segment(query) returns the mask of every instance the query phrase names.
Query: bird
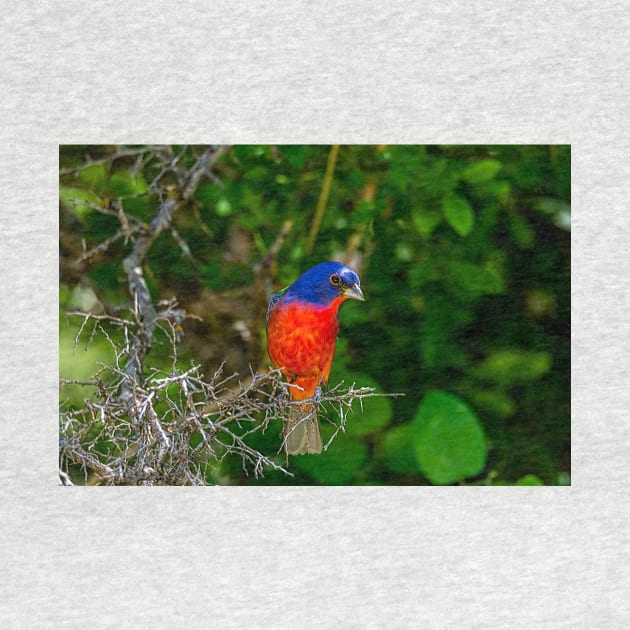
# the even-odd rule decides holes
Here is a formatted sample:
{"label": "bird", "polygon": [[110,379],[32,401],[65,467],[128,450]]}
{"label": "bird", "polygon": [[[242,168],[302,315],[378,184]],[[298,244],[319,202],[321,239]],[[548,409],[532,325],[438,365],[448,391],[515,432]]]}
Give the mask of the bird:
{"label": "bird", "polygon": [[322,453],[322,442],[316,409],[312,402],[306,402],[320,392],[320,385],[327,382],[334,358],[339,327],[338,309],[346,299],[365,300],[357,273],[347,266],[338,262],[327,261],[319,264],[307,270],[292,284],[271,296],[267,312],[267,351],[274,366],[280,370],[288,382],[294,385],[289,392],[293,401],[306,401],[298,406],[291,406],[284,421],[282,434],[287,455]]}

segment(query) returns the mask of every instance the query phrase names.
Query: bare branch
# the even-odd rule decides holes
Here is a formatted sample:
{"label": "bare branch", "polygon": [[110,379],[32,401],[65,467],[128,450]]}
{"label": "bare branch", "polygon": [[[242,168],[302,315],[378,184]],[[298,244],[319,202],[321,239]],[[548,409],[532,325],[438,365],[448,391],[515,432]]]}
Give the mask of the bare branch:
{"label": "bare branch", "polygon": [[[252,372],[241,381],[237,374],[225,375],[221,366],[207,381],[197,365],[179,371],[174,365],[171,373],[152,369],[141,383],[135,382],[126,399],[119,395],[130,379],[127,371],[118,367],[118,359],[115,365],[103,366],[93,380],[82,382],[65,380],[60,383],[62,390],[67,384],[89,387],[83,406],[77,409],[63,409],[60,416],[60,470],[67,475],[71,466],[79,466],[84,472],[85,483],[148,485],[204,485],[221,479],[221,464],[227,457],[240,459],[245,473],[259,477],[273,469],[291,477],[282,453],[267,455],[253,448],[249,443],[252,436],[274,427],[281,433],[281,421],[293,406],[302,405],[289,397],[291,385],[287,384],[279,370]],[[311,400],[320,414],[335,425],[335,432],[344,431],[348,415],[356,401],[382,395],[367,387],[345,386],[341,383]],[[139,325],[134,319],[81,314],[83,318],[99,326],[104,332],[108,321],[114,329],[129,328],[123,339],[135,336],[134,329]],[[172,345],[177,343],[168,324],[179,310],[169,302],[157,315],[157,321]],[[125,346],[116,348],[117,357],[122,357]],[[113,337],[109,336],[110,343],[116,345]]]}

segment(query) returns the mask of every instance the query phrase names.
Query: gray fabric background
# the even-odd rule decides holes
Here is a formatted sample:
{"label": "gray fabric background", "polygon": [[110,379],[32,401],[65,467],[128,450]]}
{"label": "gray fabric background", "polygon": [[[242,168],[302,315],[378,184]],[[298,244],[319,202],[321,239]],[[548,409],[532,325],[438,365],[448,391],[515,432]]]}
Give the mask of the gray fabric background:
{"label": "gray fabric background", "polygon": [[[626,628],[630,622],[627,465],[628,455],[627,277],[629,107],[628,2],[285,2],[3,2],[0,41],[1,60],[2,307],[1,316],[3,392],[0,402],[1,445],[0,627],[11,628]],[[569,488],[255,488],[66,489],[57,486],[57,144],[149,142],[418,143],[571,143],[573,147],[573,486]]]}

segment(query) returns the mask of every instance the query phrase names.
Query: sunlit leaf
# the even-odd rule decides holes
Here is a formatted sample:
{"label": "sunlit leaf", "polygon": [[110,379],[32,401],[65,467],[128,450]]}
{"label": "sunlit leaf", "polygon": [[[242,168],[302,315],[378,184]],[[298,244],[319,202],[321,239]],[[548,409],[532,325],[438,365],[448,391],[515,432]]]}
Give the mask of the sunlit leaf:
{"label": "sunlit leaf", "polygon": [[532,474],[528,474],[520,478],[514,485],[519,486],[540,486],[545,484],[536,476]]}
{"label": "sunlit leaf", "polygon": [[478,407],[484,408],[502,417],[508,417],[514,414],[516,410],[516,404],[512,397],[503,391],[493,390],[477,390],[472,395],[473,400]]}
{"label": "sunlit leaf", "polygon": [[462,196],[452,193],[444,197],[443,204],[444,217],[451,227],[461,236],[465,236],[469,234],[473,227],[475,218],[474,213],[469,203]]}
{"label": "sunlit leaf", "polygon": [[501,162],[493,159],[485,159],[474,162],[467,167],[462,174],[462,178],[466,181],[473,184],[490,180],[500,171],[502,167]]}
{"label": "sunlit leaf", "polygon": [[140,174],[135,175],[125,170],[121,170],[112,174],[109,184],[113,196],[117,196],[121,197],[135,195],[143,193],[147,191],[148,185],[143,176]]}
{"label": "sunlit leaf", "polygon": [[512,187],[509,181],[505,180],[491,180],[483,183],[483,190],[495,197],[502,203],[506,203],[509,199]]}
{"label": "sunlit leaf", "polygon": [[494,352],[488,356],[479,364],[471,370],[472,375],[480,379],[506,384],[525,382],[536,380],[548,373],[552,366],[552,356],[547,352],[534,352],[513,348],[509,348]]}
{"label": "sunlit leaf", "polygon": [[415,451],[418,463],[423,473],[434,484],[449,484],[480,474],[485,465],[487,450],[484,432],[477,418],[471,409],[457,397],[442,391],[431,391],[423,398],[413,421]]}
{"label": "sunlit leaf", "polygon": [[225,197],[221,197],[217,202],[215,206],[215,211],[218,216],[224,217],[230,215],[232,212],[232,207],[229,200]]}
{"label": "sunlit leaf", "polygon": [[105,164],[91,164],[81,169],[79,173],[79,179],[85,187],[93,190],[98,193],[102,193],[103,192],[107,177],[107,168]]}
{"label": "sunlit leaf", "polygon": [[550,198],[537,198],[532,204],[535,209],[542,213],[550,215],[555,215],[566,212],[570,213],[570,205],[566,202],[558,199]]}
{"label": "sunlit leaf", "polygon": [[60,186],[59,196],[62,203],[76,214],[80,218],[84,218],[88,213],[92,211],[87,204],[96,205],[100,205],[100,198],[93,192],[84,190],[80,188],[72,187]]}

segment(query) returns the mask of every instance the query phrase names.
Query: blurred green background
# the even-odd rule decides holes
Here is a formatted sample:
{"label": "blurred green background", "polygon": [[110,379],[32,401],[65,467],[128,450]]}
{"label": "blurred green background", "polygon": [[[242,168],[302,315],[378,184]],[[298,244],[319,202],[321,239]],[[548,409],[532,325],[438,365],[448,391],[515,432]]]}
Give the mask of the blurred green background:
{"label": "blurred green background", "polygon": [[[259,480],[244,474],[240,460],[223,460],[208,481],[239,484],[409,484],[566,485],[570,483],[570,146],[233,146],[196,190],[193,201],[174,216],[174,231],[164,231],[150,249],[144,271],[155,301],[172,297],[201,320],[186,320],[179,358],[183,369],[197,361],[210,376],[224,360],[227,372],[267,368],[264,331],[267,294],[292,282],[307,268],[324,260],[341,259],[360,273],[366,303],[345,303],[340,310],[340,338],[329,385],[354,383],[405,396],[367,400],[349,416],[347,428],[322,455],[290,458],[294,479],[270,470]],[[60,146],[60,377],[87,380],[97,369],[97,362],[112,362],[112,349],[104,339],[81,339],[76,353],[72,347],[81,321],[65,314],[76,309],[96,312],[130,303],[122,262],[132,246],[122,238],[88,261],[76,264],[82,253],[109,238],[121,227],[117,219],[94,209],[119,199],[127,213],[148,224],[171,186],[180,185],[160,174],[148,147]],[[261,287],[256,282],[258,266],[265,260],[283,228],[288,232],[273,260],[273,287]],[[279,425],[252,437],[252,446],[273,457],[280,443]],[[79,405],[89,393],[79,386],[64,386],[60,395],[64,406]],[[203,147],[169,147],[179,164],[193,164]],[[146,365],[170,366],[167,344],[155,343]],[[329,194],[319,214],[318,203],[329,184]]]}

